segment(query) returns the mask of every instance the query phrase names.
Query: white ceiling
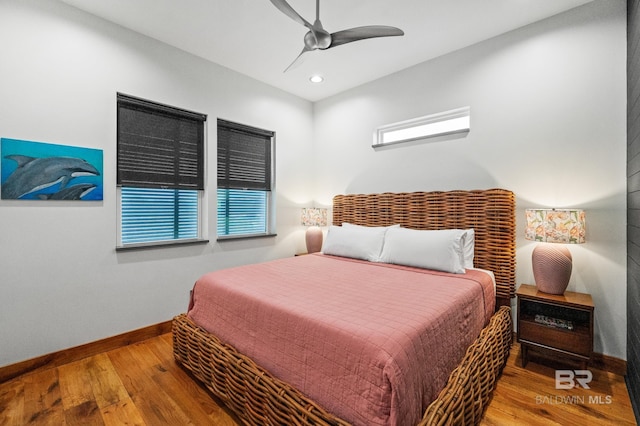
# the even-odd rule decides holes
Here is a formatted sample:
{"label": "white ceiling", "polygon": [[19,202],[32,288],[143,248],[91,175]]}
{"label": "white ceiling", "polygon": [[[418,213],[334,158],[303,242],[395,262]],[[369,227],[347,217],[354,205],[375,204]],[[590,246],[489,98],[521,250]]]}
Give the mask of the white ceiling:
{"label": "white ceiling", "polygon": [[[401,37],[377,38],[355,42],[324,51],[309,52],[301,65],[286,73],[282,72],[302,50],[304,33],[308,30],[282,13],[267,0],[60,0],[68,4],[117,24],[166,43],[311,101],[316,101],[367,82],[592,1],[586,0],[322,0],[320,4],[320,18],[325,29],[330,32],[366,25],[387,25],[401,28],[406,34]],[[309,22],[315,20],[315,2],[311,0],[289,0],[289,4]],[[314,85],[307,80],[313,74],[321,74],[326,81]]]}

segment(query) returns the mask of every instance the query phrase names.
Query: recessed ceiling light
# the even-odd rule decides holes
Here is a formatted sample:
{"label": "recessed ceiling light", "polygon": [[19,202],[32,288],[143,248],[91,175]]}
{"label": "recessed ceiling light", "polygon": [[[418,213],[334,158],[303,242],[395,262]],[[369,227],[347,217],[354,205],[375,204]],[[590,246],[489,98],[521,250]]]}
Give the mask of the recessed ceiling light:
{"label": "recessed ceiling light", "polygon": [[309,78],[309,80],[313,83],[320,83],[324,81],[324,79],[322,76],[318,75],[314,75]]}

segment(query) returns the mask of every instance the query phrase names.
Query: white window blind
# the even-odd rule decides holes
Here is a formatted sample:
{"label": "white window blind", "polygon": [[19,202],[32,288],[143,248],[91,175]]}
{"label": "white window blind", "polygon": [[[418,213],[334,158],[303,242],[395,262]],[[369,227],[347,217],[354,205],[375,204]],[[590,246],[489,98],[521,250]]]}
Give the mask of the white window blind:
{"label": "white window blind", "polygon": [[267,233],[267,213],[268,209],[267,202],[267,191],[253,190],[240,190],[220,188],[217,193],[217,214],[218,218],[217,229],[218,235],[234,236],[241,235],[262,235]]}
{"label": "white window blind", "polygon": [[165,189],[122,187],[121,192],[122,209],[121,216],[121,238],[123,244],[128,244],[186,239],[196,239],[199,235],[199,200],[198,191],[190,190]]}

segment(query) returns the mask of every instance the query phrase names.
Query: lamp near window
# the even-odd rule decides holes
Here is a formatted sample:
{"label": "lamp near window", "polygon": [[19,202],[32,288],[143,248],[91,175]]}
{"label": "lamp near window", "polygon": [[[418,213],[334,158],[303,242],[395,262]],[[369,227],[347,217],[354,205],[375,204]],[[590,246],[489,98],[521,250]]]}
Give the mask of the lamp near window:
{"label": "lamp near window", "polygon": [[527,223],[525,233],[525,239],[542,242],[533,249],[532,262],[533,271],[536,287],[543,292],[553,294],[564,294],[570,278],[572,269],[572,257],[570,252],[564,244],[579,244],[585,242],[586,224],[584,211],[577,209],[526,209],[526,215]]}
{"label": "lamp near window", "polygon": [[302,210],[301,219],[302,225],[309,227],[306,232],[305,238],[306,240],[307,252],[312,253],[319,252],[322,247],[323,236],[322,231],[319,227],[322,226],[327,226],[327,208],[303,208]]}

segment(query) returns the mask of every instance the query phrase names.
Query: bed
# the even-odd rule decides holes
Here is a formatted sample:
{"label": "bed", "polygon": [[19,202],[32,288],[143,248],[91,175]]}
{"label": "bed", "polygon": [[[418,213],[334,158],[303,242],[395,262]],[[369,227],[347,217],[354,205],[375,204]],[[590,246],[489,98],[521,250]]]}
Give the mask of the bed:
{"label": "bed", "polygon": [[[464,270],[465,285],[432,285],[429,280],[460,280],[448,272],[424,272],[419,268],[320,254],[280,260],[207,274],[198,281],[232,281],[232,288],[213,288],[215,294],[225,292],[225,299],[212,308],[205,303],[205,284],[196,285],[188,313],[174,318],[174,358],[216,395],[247,424],[455,424],[478,424],[509,351],[512,331],[509,301],[513,295],[515,278],[514,197],[510,190],[488,190],[356,195],[342,195],[334,197],[333,224],[347,223],[375,228],[397,226],[417,230],[474,229],[473,267],[491,271],[495,279],[490,292],[479,281],[486,281],[484,271]],[[455,288],[469,304],[442,308],[429,306],[401,315],[375,310],[381,300],[390,298],[378,284],[401,281],[410,287],[415,279],[420,282],[411,293],[429,285],[433,300],[440,288]],[[341,390],[340,382],[359,382],[340,358],[355,352],[352,335],[358,336],[363,355],[367,346],[379,348],[382,342],[393,342],[364,361],[375,374],[362,380],[374,384],[373,400],[382,404],[389,417],[357,417],[352,409],[370,403],[357,400],[349,390]],[[422,340],[433,333],[441,347],[425,350],[421,344],[411,343],[413,349],[400,348],[398,341],[409,335],[420,311],[448,312],[439,321],[461,329],[472,330],[473,335],[447,340],[449,332],[434,328],[429,332],[416,332]],[[336,308],[340,301],[349,306],[320,330],[307,328],[307,320]],[[379,300],[367,300],[358,308],[360,295],[350,293],[349,284],[354,276],[364,278],[358,287],[373,286],[366,292],[378,294]],[[258,303],[263,298],[282,304],[276,311],[292,306],[289,320],[279,313],[265,314]],[[294,324],[300,340],[300,349],[272,331],[284,329],[288,322]],[[330,369],[317,378],[312,371],[300,370],[292,363],[297,357],[309,368],[328,364]],[[328,282],[336,284],[335,288],[315,282],[308,288],[305,272],[310,276],[325,275],[322,271],[330,271]],[[426,379],[428,372],[406,368],[422,364],[433,364],[430,369],[439,370],[440,377]],[[298,289],[278,288],[279,277],[287,275],[300,284]],[[271,345],[278,355],[274,359],[265,358],[254,346]],[[368,321],[354,315],[360,309],[378,312]],[[398,316],[400,331],[381,332]],[[416,395],[422,405],[416,417],[414,406],[406,402]],[[228,323],[230,328],[211,329],[211,323]],[[256,330],[255,321],[270,325],[268,330]],[[380,353],[389,354],[394,351],[401,355],[379,360]],[[245,307],[242,316],[232,310],[234,304]],[[255,317],[252,324],[241,325],[245,318]],[[410,372],[396,379],[395,370]],[[368,327],[376,331],[370,335],[361,331]],[[327,399],[331,389],[335,389],[334,400]],[[450,355],[437,353],[439,349],[452,351]],[[463,347],[454,347],[457,340],[463,341]],[[396,380],[409,390],[396,385]]]}

